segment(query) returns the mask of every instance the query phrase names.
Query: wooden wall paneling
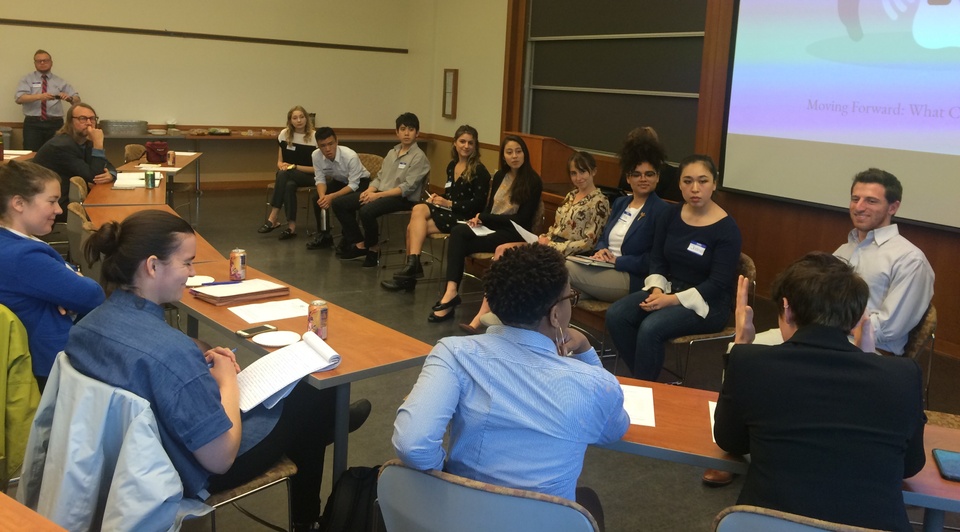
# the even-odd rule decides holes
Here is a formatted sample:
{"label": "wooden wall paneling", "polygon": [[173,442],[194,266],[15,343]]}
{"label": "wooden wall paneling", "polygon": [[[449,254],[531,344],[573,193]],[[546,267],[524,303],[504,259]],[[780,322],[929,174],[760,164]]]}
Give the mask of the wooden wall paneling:
{"label": "wooden wall paneling", "polygon": [[507,24],[504,69],[504,83],[503,88],[501,126],[502,131],[519,131],[522,125],[523,79],[524,71],[527,27],[528,5],[528,0],[508,0],[507,7]]}

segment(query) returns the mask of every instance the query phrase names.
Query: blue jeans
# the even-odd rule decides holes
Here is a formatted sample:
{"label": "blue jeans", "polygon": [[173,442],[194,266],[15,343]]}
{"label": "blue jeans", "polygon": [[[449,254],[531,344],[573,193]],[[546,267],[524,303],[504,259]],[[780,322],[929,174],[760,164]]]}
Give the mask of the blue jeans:
{"label": "blue jeans", "polygon": [[605,322],[620,356],[626,364],[635,378],[653,381],[657,380],[663,365],[665,354],[665,343],[673,338],[686,335],[711,333],[721,331],[729,319],[730,309],[725,305],[712,305],[706,318],[702,318],[693,311],[680,305],[672,306],[652,312],[643,311],[638,305],[650,295],[645,291],[639,291],[630,294],[611,305],[606,314]]}

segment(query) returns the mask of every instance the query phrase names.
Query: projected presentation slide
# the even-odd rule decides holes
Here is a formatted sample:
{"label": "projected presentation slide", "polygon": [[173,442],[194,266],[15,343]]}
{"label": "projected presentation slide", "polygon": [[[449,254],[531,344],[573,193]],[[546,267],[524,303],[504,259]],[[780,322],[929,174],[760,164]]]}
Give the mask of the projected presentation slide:
{"label": "projected presentation slide", "polygon": [[841,207],[848,205],[849,183],[855,172],[877,166],[898,175],[906,189],[899,217],[960,228],[960,210],[954,205],[960,193],[960,0],[740,0],[737,21],[723,166],[725,187]]}

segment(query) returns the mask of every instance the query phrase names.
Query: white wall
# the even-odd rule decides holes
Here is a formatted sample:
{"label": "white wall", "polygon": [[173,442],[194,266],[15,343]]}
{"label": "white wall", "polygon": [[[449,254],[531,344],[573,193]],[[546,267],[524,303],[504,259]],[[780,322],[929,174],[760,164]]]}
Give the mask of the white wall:
{"label": "white wall", "polygon": [[[142,10],[157,3],[104,0],[73,9],[46,9],[39,12],[33,4],[3,2],[0,18],[58,22],[403,48],[410,54],[391,54],[65,30],[0,26],[3,44],[0,48],[0,87],[8,96],[0,98],[0,122],[19,122],[23,115],[12,99],[18,79],[32,69],[32,53],[41,47],[54,55],[54,72],[71,82],[103,119],[141,119],[156,124],[173,118],[181,124],[240,126],[280,126],[289,107],[299,103],[318,115],[318,122],[344,128],[389,128],[398,113],[409,110],[420,115],[422,131],[450,135],[459,123],[469,122],[479,129],[484,142],[496,142],[499,134],[507,0],[464,3],[435,0],[373,1],[328,0],[272,2],[253,0],[166,1],[159,16],[145,17]],[[441,119],[442,68],[460,68],[460,114],[456,120]]]}

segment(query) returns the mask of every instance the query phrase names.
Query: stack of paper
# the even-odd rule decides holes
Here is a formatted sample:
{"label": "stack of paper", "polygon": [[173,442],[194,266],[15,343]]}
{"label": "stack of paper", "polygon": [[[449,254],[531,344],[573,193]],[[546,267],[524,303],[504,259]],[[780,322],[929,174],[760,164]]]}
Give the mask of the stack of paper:
{"label": "stack of paper", "polygon": [[198,299],[220,306],[246,301],[256,300],[289,294],[289,287],[261,279],[250,279],[234,284],[222,284],[198,287],[190,290]]}
{"label": "stack of paper", "polygon": [[338,367],[341,356],[314,333],[309,331],[302,336],[303,340],[280,349],[262,357],[239,373],[237,377],[240,394],[239,400],[241,412],[246,412],[263,402],[268,409],[272,407],[289,393],[301,378],[313,372],[329,370]]}
{"label": "stack of paper", "polygon": [[569,256],[565,258],[569,261],[584,265],[591,266],[606,268],[614,268],[615,264],[604,261],[595,260],[585,256]]}

